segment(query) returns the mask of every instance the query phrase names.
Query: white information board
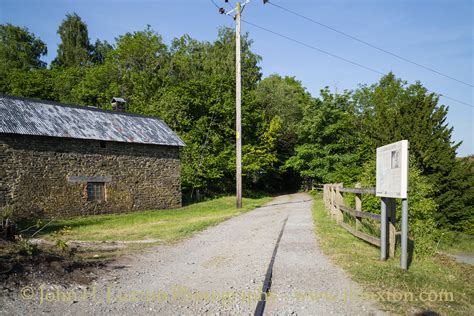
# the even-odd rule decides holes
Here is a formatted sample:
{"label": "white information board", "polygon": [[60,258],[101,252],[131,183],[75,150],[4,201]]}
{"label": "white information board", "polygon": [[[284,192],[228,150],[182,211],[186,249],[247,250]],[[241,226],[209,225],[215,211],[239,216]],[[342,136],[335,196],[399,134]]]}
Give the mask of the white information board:
{"label": "white information board", "polygon": [[384,197],[407,199],[408,175],[408,140],[403,140],[398,142],[387,145],[377,148],[376,165],[376,196]]}

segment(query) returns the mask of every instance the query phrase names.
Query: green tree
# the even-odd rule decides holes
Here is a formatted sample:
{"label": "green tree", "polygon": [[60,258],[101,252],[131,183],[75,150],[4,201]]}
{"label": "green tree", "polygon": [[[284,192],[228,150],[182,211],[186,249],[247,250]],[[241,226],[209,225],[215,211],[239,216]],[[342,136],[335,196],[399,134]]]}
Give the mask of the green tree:
{"label": "green tree", "polygon": [[359,140],[355,131],[356,121],[351,102],[351,93],[332,94],[327,87],[321,91],[322,100],[317,99],[306,106],[303,110],[303,117],[298,128],[298,135],[301,144],[295,148],[295,154],[287,160],[286,166],[295,169],[304,177],[313,179],[318,183],[343,182],[347,184],[353,183],[360,172],[360,157],[358,152]]}
{"label": "green tree", "polygon": [[[0,25],[0,92],[5,94],[24,95],[31,95],[36,86],[31,86],[32,80],[38,85],[38,80],[44,72],[38,72],[33,75],[34,79],[28,77],[27,72],[45,68],[46,63],[40,58],[47,54],[47,49],[46,44],[26,29],[6,23]],[[22,87],[28,90],[28,93],[22,94]],[[41,85],[38,87],[41,92]]]}
{"label": "green tree", "polygon": [[121,96],[127,100],[128,111],[148,115],[159,115],[160,111],[157,107],[159,96],[161,95],[167,73],[168,55],[166,46],[163,42],[161,36],[148,26],[145,30],[121,35],[116,39],[115,48],[106,42],[96,41],[91,57],[94,64],[88,67],[82,67],[78,74],[81,78],[71,90],[77,103],[108,108],[111,96]]}
{"label": "green tree", "polygon": [[119,89],[118,94],[127,100],[130,111],[145,114],[159,114],[153,110],[157,103],[156,103],[166,75],[167,64],[169,59],[167,46],[163,42],[162,37],[148,26],[145,30],[122,35],[117,38],[116,48],[107,55],[105,66],[111,70],[106,73],[115,72],[115,82]]}
{"label": "green tree", "polygon": [[68,67],[54,68],[50,70],[51,75],[54,79],[53,89],[55,97],[55,101],[69,104],[92,105],[82,102],[78,97],[77,92],[77,88],[83,79],[87,71],[84,67],[78,66]]}
{"label": "green tree", "polygon": [[446,124],[447,107],[439,104],[439,96],[429,92],[419,82],[410,85],[390,73],[382,78],[379,83],[369,87],[364,86],[355,93],[354,97],[360,116],[361,125],[359,138],[365,141],[361,148],[365,150],[365,156],[374,156],[376,147],[404,139],[408,139],[410,143],[410,153],[414,156],[417,166],[423,175],[428,177],[434,185],[433,197],[439,206],[438,222],[441,226],[448,227],[454,225],[459,215],[454,216],[453,213],[462,212],[468,207],[462,202],[463,186],[456,175],[456,150],[459,145],[452,142],[451,137],[453,129]]}
{"label": "green tree", "polygon": [[68,85],[70,88],[69,92],[73,95],[74,102],[80,104],[110,109],[110,101],[113,96],[122,96],[119,85],[119,80],[117,70],[113,65],[105,63],[91,67],[77,69],[78,67],[69,68],[69,73],[79,81],[75,82],[67,79],[65,86],[62,90],[67,93],[67,89]]}
{"label": "green tree", "polygon": [[264,110],[266,121],[270,122],[274,117],[278,116],[282,122],[282,127],[281,138],[278,140],[279,146],[283,154],[292,154],[294,148],[298,141],[296,129],[303,116],[303,108],[313,101],[310,94],[305,89],[300,82],[293,77],[281,77],[277,75],[271,75],[258,83],[255,92],[255,98],[256,104]]}
{"label": "green tree", "polygon": [[[182,153],[182,182],[186,193],[194,193],[198,192],[208,194],[227,192],[233,192],[235,185],[235,105],[234,34],[231,29],[224,28],[219,31],[218,39],[213,42],[201,42],[185,36],[174,40],[169,51],[169,63],[163,63],[164,78],[156,94],[158,101],[152,108],[154,114],[160,115],[184,139],[187,144]],[[244,179],[247,184],[247,188],[271,168],[269,161],[273,152],[272,148],[260,146],[260,140],[269,138],[269,133],[274,133],[276,122],[272,127],[272,132],[268,132],[271,126],[264,121],[263,111],[255,106],[255,99],[252,92],[261,76],[258,65],[259,57],[250,51],[251,43],[247,37],[243,36],[242,72],[246,74],[243,78],[243,86],[250,89],[244,89],[242,107],[242,124],[244,149],[250,153],[261,151],[265,153],[258,162],[245,160],[243,167],[247,175]]]}
{"label": "green tree", "polygon": [[[414,246],[415,254],[421,256],[434,254],[435,250],[435,241],[440,237],[440,233],[437,229],[436,216],[438,212],[438,206],[435,202],[432,197],[435,191],[435,187],[428,177],[422,175],[420,170],[413,155],[410,155],[408,182],[409,186],[409,237],[414,240]],[[376,181],[376,177],[375,173],[376,165],[375,156],[364,164],[362,173],[360,179],[363,187],[375,187]],[[373,213],[380,214],[380,199],[374,195],[362,195],[363,200],[364,210]],[[396,224],[397,230],[401,230],[401,204],[398,199],[397,204]]]}
{"label": "green tree", "polygon": [[61,39],[61,43],[58,45],[57,56],[53,61],[53,65],[65,67],[82,66],[89,64],[91,61],[91,55],[92,47],[89,40],[87,26],[77,14],[73,13],[74,14],[67,14],[65,19],[62,22],[57,32]]}
{"label": "green tree", "polygon": [[27,28],[22,28],[8,23],[0,25],[0,72],[5,73],[9,70],[20,70],[24,71],[41,68],[45,68],[46,64],[45,62],[41,60],[41,57],[47,54],[47,48],[45,43],[38,38],[32,33],[29,32]]}
{"label": "green tree", "polygon": [[8,88],[1,92],[4,93],[15,96],[19,96],[43,99],[44,100],[57,100],[54,89],[56,82],[54,75],[50,70],[46,69],[33,69],[35,70],[25,71],[13,70],[8,73]]}
{"label": "green tree", "polygon": [[436,214],[436,218],[439,226],[452,230],[463,231],[472,235],[474,235],[474,161],[466,159],[457,159],[452,170],[448,175],[445,181],[448,183],[449,191],[439,192],[439,196],[438,200],[442,201],[444,205],[447,205],[443,211]]}
{"label": "green tree", "polygon": [[285,168],[284,164],[294,153],[295,148],[299,143],[297,129],[303,117],[303,109],[307,107],[314,101],[310,95],[298,80],[293,77],[284,77],[274,74],[261,80],[258,84],[255,90],[255,106],[263,111],[265,121],[269,123],[276,118],[281,121],[281,129],[276,140],[276,147],[277,159],[273,165],[274,167],[271,173],[266,174],[259,185],[268,191],[291,191],[299,188],[301,184],[301,179],[298,174],[291,168]]}
{"label": "green tree", "polygon": [[106,41],[101,41],[98,38],[92,48],[91,55],[91,61],[95,64],[103,64],[105,61],[107,54],[113,50],[113,46]]}
{"label": "green tree", "polygon": [[180,85],[167,88],[160,99],[158,107],[162,109],[162,117],[173,129],[177,131],[187,145],[182,152],[182,184],[187,193],[193,194],[197,190],[201,193],[226,192],[230,187],[227,178],[229,171],[228,166],[233,154],[230,141],[234,135],[230,123],[233,115],[227,111],[229,99],[219,98],[219,93],[223,93],[226,87],[217,80],[202,80],[194,80],[184,81]]}
{"label": "green tree", "polygon": [[[261,183],[258,183],[263,179],[268,178],[269,175],[278,172],[277,165],[278,161],[277,150],[278,139],[280,138],[282,129],[282,121],[279,116],[274,116],[272,120],[268,124],[264,124],[265,130],[257,134],[258,140],[257,144],[245,144],[242,149],[243,155],[242,160],[243,172],[243,176],[247,178],[249,183],[250,182],[254,184],[254,189],[262,190]],[[266,189],[271,189],[271,186],[267,186]]]}

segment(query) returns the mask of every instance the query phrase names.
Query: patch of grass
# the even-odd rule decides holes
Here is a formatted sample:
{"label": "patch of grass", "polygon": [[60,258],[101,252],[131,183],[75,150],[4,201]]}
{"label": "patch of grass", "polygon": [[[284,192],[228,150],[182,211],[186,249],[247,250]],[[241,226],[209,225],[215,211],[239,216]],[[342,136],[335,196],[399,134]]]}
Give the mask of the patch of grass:
{"label": "patch of grass", "polygon": [[448,231],[447,232],[443,232],[438,243],[438,250],[452,254],[470,254],[474,255],[474,236],[458,232]]}
{"label": "patch of grass", "polygon": [[44,238],[52,238],[55,231],[68,227],[68,232],[63,234],[62,239],[67,240],[100,241],[118,240],[122,241],[151,239],[169,242],[190,236],[195,232],[204,230],[208,227],[219,223],[232,217],[256,208],[271,200],[269,197],[254,199],[243,198],[243,208],[235,209],[235,197],[224,197],[194,204],[177,209],[134,212],[122,214],[94,215],[54,221],[43,230],[40,236]]}
{"label": "patch of grass", "polygon": [[[449,315],[474,315],[474,267],[458,263],[445,256],[419,258],[415,257],[408,271],[404,273],[399,267],[399,257],[384,262],[379,260],[380,253],[378,248],[374,247],[355,237],[340,227],[330,218],[325,209],[321,195],[316,195],[313,209],[313,215],[317,234],[323,252],[329,256],[335,264],[339,265],[351,275],[352,279],[361,285],[366,295],[374,298],[383,310],[399,314],[412,314],[429,311]],[[407,299],[400,299],[398,294],[406,295]],[[427,299],[430,294],[432,299]]]}

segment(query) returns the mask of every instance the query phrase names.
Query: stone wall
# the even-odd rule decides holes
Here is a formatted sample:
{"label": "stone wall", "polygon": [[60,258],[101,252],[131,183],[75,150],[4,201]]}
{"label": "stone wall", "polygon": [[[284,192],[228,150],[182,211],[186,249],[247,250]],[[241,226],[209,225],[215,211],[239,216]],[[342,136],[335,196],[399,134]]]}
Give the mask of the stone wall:
{"label": "stone wall", "polygon": [[[146,210],[176,208],[181,206],[180,170],[179,147],[163,146],[49,137],[0,134],[0,207],[8,205],[13,206],[15,218],[32,217],[36,218],[67,217],[82,215],[127,212],[138,210]],[[87,179],[106,179],[106,201],[87,201]]]}

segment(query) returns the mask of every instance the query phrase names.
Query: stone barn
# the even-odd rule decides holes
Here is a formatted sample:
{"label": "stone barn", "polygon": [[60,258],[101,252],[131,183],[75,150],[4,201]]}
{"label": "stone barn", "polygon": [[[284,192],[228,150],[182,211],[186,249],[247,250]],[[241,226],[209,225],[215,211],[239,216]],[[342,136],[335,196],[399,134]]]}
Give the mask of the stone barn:
{"label": "stone barn", "polygon": [[[80,106],[65,105],[52,102],[0,95],[0,208],[7,206],[13,210],[14,218],[61,217],[95,214],[127,212],[138,210],[146,210],[176,208],[181,206],[180,168],[180,148],[185,144],[160,118]],[[115,97],[115,109],[120,110],[123,100]]]}

